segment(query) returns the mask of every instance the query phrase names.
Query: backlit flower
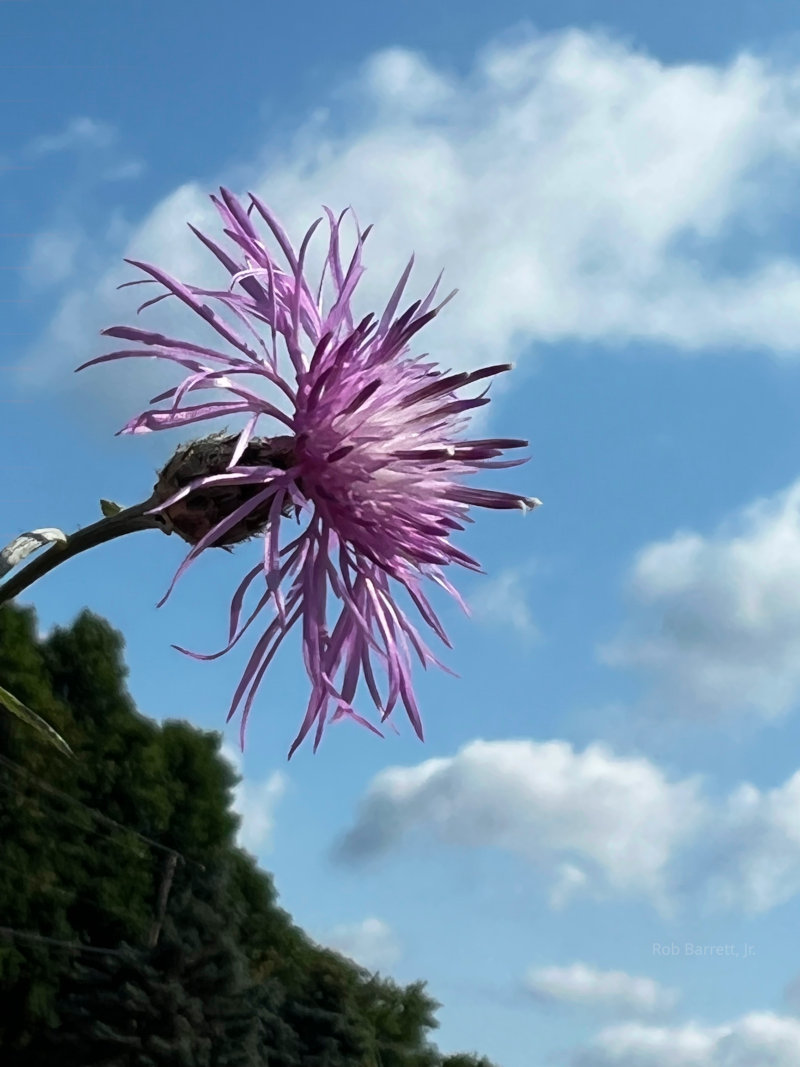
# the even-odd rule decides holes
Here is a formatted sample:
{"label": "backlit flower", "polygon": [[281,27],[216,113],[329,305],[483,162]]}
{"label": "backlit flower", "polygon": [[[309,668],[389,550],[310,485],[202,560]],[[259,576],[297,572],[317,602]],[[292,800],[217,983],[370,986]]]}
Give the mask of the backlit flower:
{"label": "backlit flower", "polygon": [[[379,732],[353,706],[362,679],[382,721],[401,703],[419,737],[423,731],[410,677],[412,652],[425,664],[437,663],[397,596],[404,591],[421,621],[449,646],[448,638],[423,589],[428,581],[458,596],[444,573],[452,562],[476,570],[480,566],[452,542],[473,507],[529,510],[539,503],[534,498],[467,486],[464,479],[485,469],[517,465],[525,459],[502,459],[506,450],[524,447],[527,442],[506,438],[463,439],[472,411],[490,402],[485,394],[464,397],[459,391],[509,369],[507,364],[460,372],[443,371],[431,358],[411,354],[411,341],[450,298],[434,304],[438,282],[425,298],[401,309],[410,263],[380,316],[353,319],[352,298],[362,273],[361,254],[368,231],[358,235],[350,262],[343,263],[340,242],[342,220],[326,210],[330,238],[321,277],[313,287],[304,261],[317,221],[296,251],[270,210],[253,195],[247,208],[225,189],[214,199],[229,241],[225,248],[194,231],[230,274],[230,288],[215,292],[179,282],[155,266],[130,261],[165,290],[205,320],[224,345],[212,348],[133,327],[115,326],[103,332],[128,344],[83,366],[122,358],[153,357],[173,362],[188,372],[181,384],[151,401],[159,406],[139,414],[121,432],[140,433],[244,414],[247,423],[238,435],[214,435],[181,448],[162,472],[156,489],[167,524],[192,545],[169,589],[206,547],[229,546],[259,533],[263,538],[263,559],[246,574],[232,600],[228,644],[217,656],[229,650],[265,609],[272,611],[234,695],[229,717],[242,707],[242,735],[257,690],[284,636],[298,623],[312,694],[290,754],[312,729],[317,747],[326,722],[348,716]],[[253,589],[261,592],[254,610],[242,623],[244,598]],[[279,427],[278,436],[264,437],[256,433],[263,419]],[[216,396],[198,403],[195,395],[210,389]]]}

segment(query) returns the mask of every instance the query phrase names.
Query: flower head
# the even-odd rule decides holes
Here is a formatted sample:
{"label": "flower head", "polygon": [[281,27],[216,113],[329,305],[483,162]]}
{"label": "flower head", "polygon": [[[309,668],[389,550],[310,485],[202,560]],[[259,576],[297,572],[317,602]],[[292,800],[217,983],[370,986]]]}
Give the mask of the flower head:
{"label": "flower head", "polygon": [[[135,327],[114,326],[103,333],[133,345],[89,361],[85,366],[121,358],[153,357],[173,362],[188,372],[182,383],[151,401],[166,406],[145,410],[119,432],[140,433],[237,415],[248,418],[239,435],[216,435],[181,448],[163,471],[156,489],[161,513],[192,546],[168,590],[205,548],[230,545],[256,533],[263,534],[264,557],[243,579],[232,600],[228,644],[217,656],[230,649],[266,607],[273,615],[258,639],[232,703],[229,718],[242,706],[242,735],[259,684],[286,634],[299,622],[311,696],[291,753],[313,728],[317,747],[326,723],[347,716],[379,732],[354,709],[358,683],[363,679],[383,722],[401,703],[419,737],[423,731],[411,681],[411,652],[425,665],[437,662],[396,596],[404,589],[423,623],[449,646],[447,636],[423,589],[428,580],[459,597],[444,573],[449,563],[479,570],[479,565],[451,542],[473,506],[529,510],[539,503],[535,498],[466,486],[465,477],[484,469],[518,465],[525,459],[502,459],[504,452],[528,444],[517,439],[463,439],[471,411],[489,402],[486,395],[462,397],[459,390],[510,369],[507,364],[451,374],[409,349],[413,339],[454,294],[434,305],[438,282],[424,299],[399,310],[413,262],[408,265],[380,317],[353,320],[352,297],[363,271],[361,253],[369,231],[358,233],[351,261],[343,264],[339,232],[346,212],[337,218],[326,208],[330,237],[321,277],[313,290],[305,264],[309,242],[321,219],[307,232],[297,252],[271,211],[254,195],[247,209],[225,189],[212,199],[224,222],[227,249],[194,230],[231,276],[229,289],[212,291],[181,283],[151,264],[129,261],[166,290],[156,300],[173,295],[206,321],[226,346],[215,349]],[[262,592],[254,611],[241,623],[245,596],[254,584]],[[255,432],[263,419],[279,424],[280,436],[265,439]],[[194,393],[225,390],[229,398],[194,403]],[[288,518],[300,522],[300,532],[288,540],[283,536]],[[260,216],[264,235],[254,225]]]}

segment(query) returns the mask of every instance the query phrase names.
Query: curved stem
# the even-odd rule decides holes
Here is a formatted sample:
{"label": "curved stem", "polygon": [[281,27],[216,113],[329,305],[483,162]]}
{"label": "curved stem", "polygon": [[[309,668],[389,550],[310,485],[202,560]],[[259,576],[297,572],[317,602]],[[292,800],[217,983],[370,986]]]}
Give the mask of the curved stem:
{"label": "curved stem", "polygon": [[66,544],[55,544],[23,567],[0,586],[0,604],[10,601],[47,573],[73,556],[111,540],[138,530],[153,529],[166,529],[162,515],[147,515],[148,511],[160,502],[154,494],[150,499],[143,503],[136,505],[79,530],[68,536]]}

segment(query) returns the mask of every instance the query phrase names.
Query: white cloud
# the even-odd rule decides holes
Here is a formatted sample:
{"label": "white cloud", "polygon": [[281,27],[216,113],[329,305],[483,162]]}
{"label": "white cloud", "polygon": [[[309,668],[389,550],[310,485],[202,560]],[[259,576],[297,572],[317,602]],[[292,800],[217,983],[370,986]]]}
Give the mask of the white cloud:
{"label": "white cloud", "polygon": [[[376,221],[363,296],[370,301],[385,297],[412,248],[419,254],[418,290],[444,266],[449,283],[461,287],[460,301],[429,330],[429,344],[448,362],[464,365],[506,359],[531,342],[570,339],[616,343],[642,337],[694,350],[709,346],[762,346],[794,353],[800,334],[800,263],[770,253],[770,233],[783,226],[800,156],[797,70],[783,70],[745,54],[724,65],[668,65],[597,33],[570,30],[546,36],[520,34],[487,46],[464,76],[438,70],[423,56],[396,48],[373,55],[333,100],[331,114],[315,113],[290,146],[253,146],[253,165],[236,170],[236,183],[262,193],[299,236],[323,204],[356,206],[360,219]],[[117,314],[106,298],[109,278],[95,277],[69,295],[29,357],[39,364],[58,350],[63,374],[91,334]],[[147,216],[132,241],[150,260],[179,261],[189,278],[202,283],[213,260],[200,249],[177,257],[171,244],[188,205],[172,193]],[[734,240],[754,250],[743,268],[720,273],[720,250]]]}
{"label": "white cloud", "polygon": [[469,604],[477,620],[493,625],[512,628],[523,638],[528,641],[536,640],[540,634],[536,624],[528,601],[526,583],[527,574],[524,568],[507,568],[496,575],[482,580],[475,588],[475,592],[469,596]]}
{"label": "white cloud", "polygon": [[266,779],[255,781],[245,779],[234,789],[234,808],[240,814],[242,821],[236,840],[242,847],[255,854],[259,854],[269,849],[274,825],[274,809],[286,790],[286,776],[276,771]]}
{"label": "white cloud", "polygon": [[402,953],[398,940],[388,924],[377,918],[371,917],[355,923],[338,925],[331,930],[329,934],[322,939],[325,944],[346,956],[351,958],[370,971],[387,971],[398,961]]}
{"label": "white cloud", "polygon": [[[92,280],[68,290],[59,303],[42,339],[35,346],[35,353],[18,367],[19,382],[30,387],[48,384],[101,392],[110,405],[116,405],[115,417],[131,414],[131,397],[148,398],[154,390],[173,380],[173,370],[149,363],[143,373],[142,367],[117,363],[111,371],[90,371],[74,376],[74,367],[99,352],[110,350],[109,342],[95,337],[102,327],[120,322],[133,322],[138,305],[155,294],[147,287],[118,289],[121,283],[135,280],[136,274],[121,258],[149,259],[154,246],[161,250],[155,258],[164,269],[181,277],[196,277],[201,274],[213,284],[220,282],[222,274],[215,270],[186,223],[208,229],[213,223],[214,212],[203,190],[190,183],[177,188],[152,211],[145,222],[133,229],[116,216],[95,246],[99,249],[92,263],[82,263],[82,272]],[[164,301],[146,313],[149,328],[178,331],[182,336],[208,341],[208,327],[185,315],[170,301]],[[122,245],[112,267],[98,270],[97,259],[104,250]]]}
{"label": "white cloud", "polygon": [[62,283],[74,273],[78,264],[77,259],[83,236],[75,230],[51,229],[38,232],[34,238],[29,249],[25,272],[26,278],[31,285],[42,288]]}
{"label": "white cloud", "polygon": [[473,741],[451,757],[428,760],[415,766],[388,768],[375,776],[360,803],[352,825],[337,843],[333,856],[353,866],[403,848],[406,843],[428,839],[453,847],[501,849],[522,858],[542,874],[548,886],[550,907],[560,909],[577,896],[644,898],[664,913],[702,906],[713,912],[762,913],[800,895],[800,770],[774,789],[760,790],[746,781],[719,799],[702,793],[697,779],[670,780],[661,768],[645,758],[619,757],[602,744],[592,744],[580,753],[563,741],[542,741]]}
{"label": "white cloud", "polygon": [[554,910],[564,909],[574,896],[587,888],[588,877],[585,871],[571,863],[565,862],[557,865],[552,881],[549,897],[550,907]]}
{"label": "white cloud", "polygon": [[114,142],[116,135],[114,128],[108,124],[88,117],[82,116],[73,119],[66,123],[62,130],[54,134],[46,134],[33,139],[26,147],[26,154],[39,157],[83,147],[104,148],[108,147]]}
{"label": "white cloud", "polygon": [[526,990],[541,1002],[576,1006],[596,1009],[618,1015],[651,1016],[670,1011],[678,1000],[678,991],[664,987],[652,979],[619,971],[603,971],[580,962],[565,967],[553,966],[532,969],[526,976],[524,982]]}
{"label": "white cloud", "polygon": [[128,160],[112,165],[103,172],[103,180],[111,182],[132,180],[141,176],[147,168],[143,160],[136,159],[128,159]]}
{"label": "white cloud", "polygon": [[456,87],[453,81],[436,72],[422,55],[401,48],[390,48],[378,52],[363,65],[360,81],[353,87],[356,92],[365,87],[376,106],[386,113],[394,113],[397,117],[404,118],[411,114],[426,115],[432,112],[441,115],[444,108],[453,106]]}
{"label": "white cloud", "polygon": [[606,663],[637,669],[652,686],[652,695],[662,702],[668,701],[677,714],[746,712],[769,720],[790,711],[800,697],[800,481],[787,490],[753,504],[711,536],[679,531],[669,540],[648,545],[637,556],[630,575],[630,590],[636,610],[618,639],[600,651]]}
{"label": "white cloud", "polygon": [[[256,855],[269,850],[274,826],[275,808],[286,791],[287,779],[283,773],[277,771],[260,781],[243,777],[233,789],[233,809],[239,816],[241,821],[237,836],[237,844]],[[225,742],[220,752],[233,766],[238,775],[243,775],[241,754]]]}
{"label": "white cloud", "polygon": [[631,1022],[605,1028],[589,1046],[576,1052],[572,1060],[573,1067],[795,1067],[800,1061],[800,1020],[767,1012],[748,1014],[730,1023],[718,1026],[709,1026],[693,1023],[672,1027],[659,1027]]}
{"label": "white cloud", "polygon": [[[94,356],[111,350],[115,344],[97,336],[101,327],[122,322],[136,322],[135,308],[154,295],[151,286],[119,289],[120,284],[135,279],[135,272],[120,259],[111,269],[97,269],[97,262],[110,247],[123,247],[125,257],[145,259],[156,234],[167,243],[159,265],[179,276],[196,276],[201,269],[213,285],[220,282],[221,274],[211,270],[186,222],[207,227],[213,217],[205,193],[191,183],[174,190],[149,217],[149,222],[134,229],[119,215],[112,217],[106,230],[91,243],[85,233],[81,249],[81,275],[91,280],[84,285],[67,288],[40,342],[35,345],[35,355],[16,365],[18,384],[33,390],[44,386],[69,391],[74,407],[88,398],[92,401],[82,406],[88,418],[100,422],[103,432],[114,432],[136,412],[143,409],[153,395],[175,383],[174,367],[151,361],[125,361],[75,374],[75,367]],[[206,324],[185,315],[175,302],[165,300],[146,312],[146,326],[207,344],[210,332]],[[170,452],[168,432],[159,443],[165,459]],[[236,419],[227,421],[235,429]]]}
{"label": "white cloud", "polygon": [[711,904],[718,908],[742,910],[753,913],[763,912],[786,902],[800,893],[800,770],[779,787],[763,792],[747,782],[736,788],[719,808],[697,854],[691,855],[695,883],[701,885]]}
{"label": "white cloud", "polygon": [[672,782],[649,760],[617,757],[602,744],[594,744],[577,753],[566,741],[473,741],[452,757],[429,760],[414,767],[388,769],[377,774],[361,803],[354,824],[339,844],[336,855],[346,862],[359,862],[387,852],[412,834],[428,834],[450,845],[500,847],[530,860],[554,879],[558,891],[563,892],[563,864],[568,861],[573,871],[571,889],[586,888],[595,892],[642,893],[660,901],[663,897],[667,864],[678,845],[697,825],[703,811],[696,781]]}

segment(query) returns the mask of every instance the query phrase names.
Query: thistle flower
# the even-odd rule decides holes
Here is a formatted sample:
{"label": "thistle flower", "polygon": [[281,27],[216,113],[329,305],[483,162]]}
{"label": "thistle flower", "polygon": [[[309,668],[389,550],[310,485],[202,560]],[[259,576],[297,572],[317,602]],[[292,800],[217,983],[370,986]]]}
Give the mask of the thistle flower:
{"label": "thistle flower", "polygon": [[[102,332],[131,345],[89,361],[83,367],[123,358],[153,357],[175,363],[188,373],[180,385],[153,399],[155,405],[129,422],[120,433],[142,433],[243,414],[248,420],[238,435],[216,435],[180,448],[158,479],[156,512],[192,546],[161,603],[194,560],[208,547],[227,547],[255,534],[263,535],[263,559],[247,573],[232,598],[227,647],[212,655],[186,654],[210,660],[230,650],[267,607],[273,613],[257,642],[235,693],[228,718],[242,707],[242,738],[256,692],[279,646],[296,623],[302,628],[302,650],[312,692],[290,755],[313,728],[316,750],[327,722],[349,717],[379,733],[355,708],[355,697],[362,678],[382,721],[401,703],[420,739],[423,727],[412,687],[411,655],[441,667],[397,597],[404,592],[423,624],[450,648],[448,637],[424,590],[429,581],[461,600],[444,573],[449,563],[480,571],[479,564],[451,542],[473,507],[529,510],[540,502],[534,498],[466,486],[463,479],[485,469],[514,466],[526,460],[501,458],[506,451],[527,446],[525,441],[504,438],[462,439],[472,411],[490,402],[486,394],[464,398],[458,391],[510,369],[508,364],[461,372],[444,371],[428,357],[410,354],[410,342],[455,294],[434,305],[438,281],[426,297],[398,312],[413,264],[413,256],[381,314],[355,321],[351,302],[362,273],[362,250],[369,231],[358,232],[351,260],[344,266],[339,236],[346,211],[337,218],[325,208],[330,236],[321,276],[313,289],[305,263],[310,241],[321,219],[308,230],[297,252],[272,212],[253,195],[247,209],[225,188],[213,200],[230,244],[225,248],[191,227],[231,276],[229,289],[213,291],[182,283],[150,264],[128,261],[166,290],[139,310],[171,294],[200,316],[225,344],[225,351],[130,326],[115,326]],[[242,623],[244,599],[253,586],[262,592],[254,610]],[[272,439],[255,435],[264,418],[278,424],[282,432]],[[224,390],[231,398],[192,403],[195,393]],[[253,223],[258,217],[283,258],[279,261]],[[283,537],[288,517],[301,524],[297,537]]]}

